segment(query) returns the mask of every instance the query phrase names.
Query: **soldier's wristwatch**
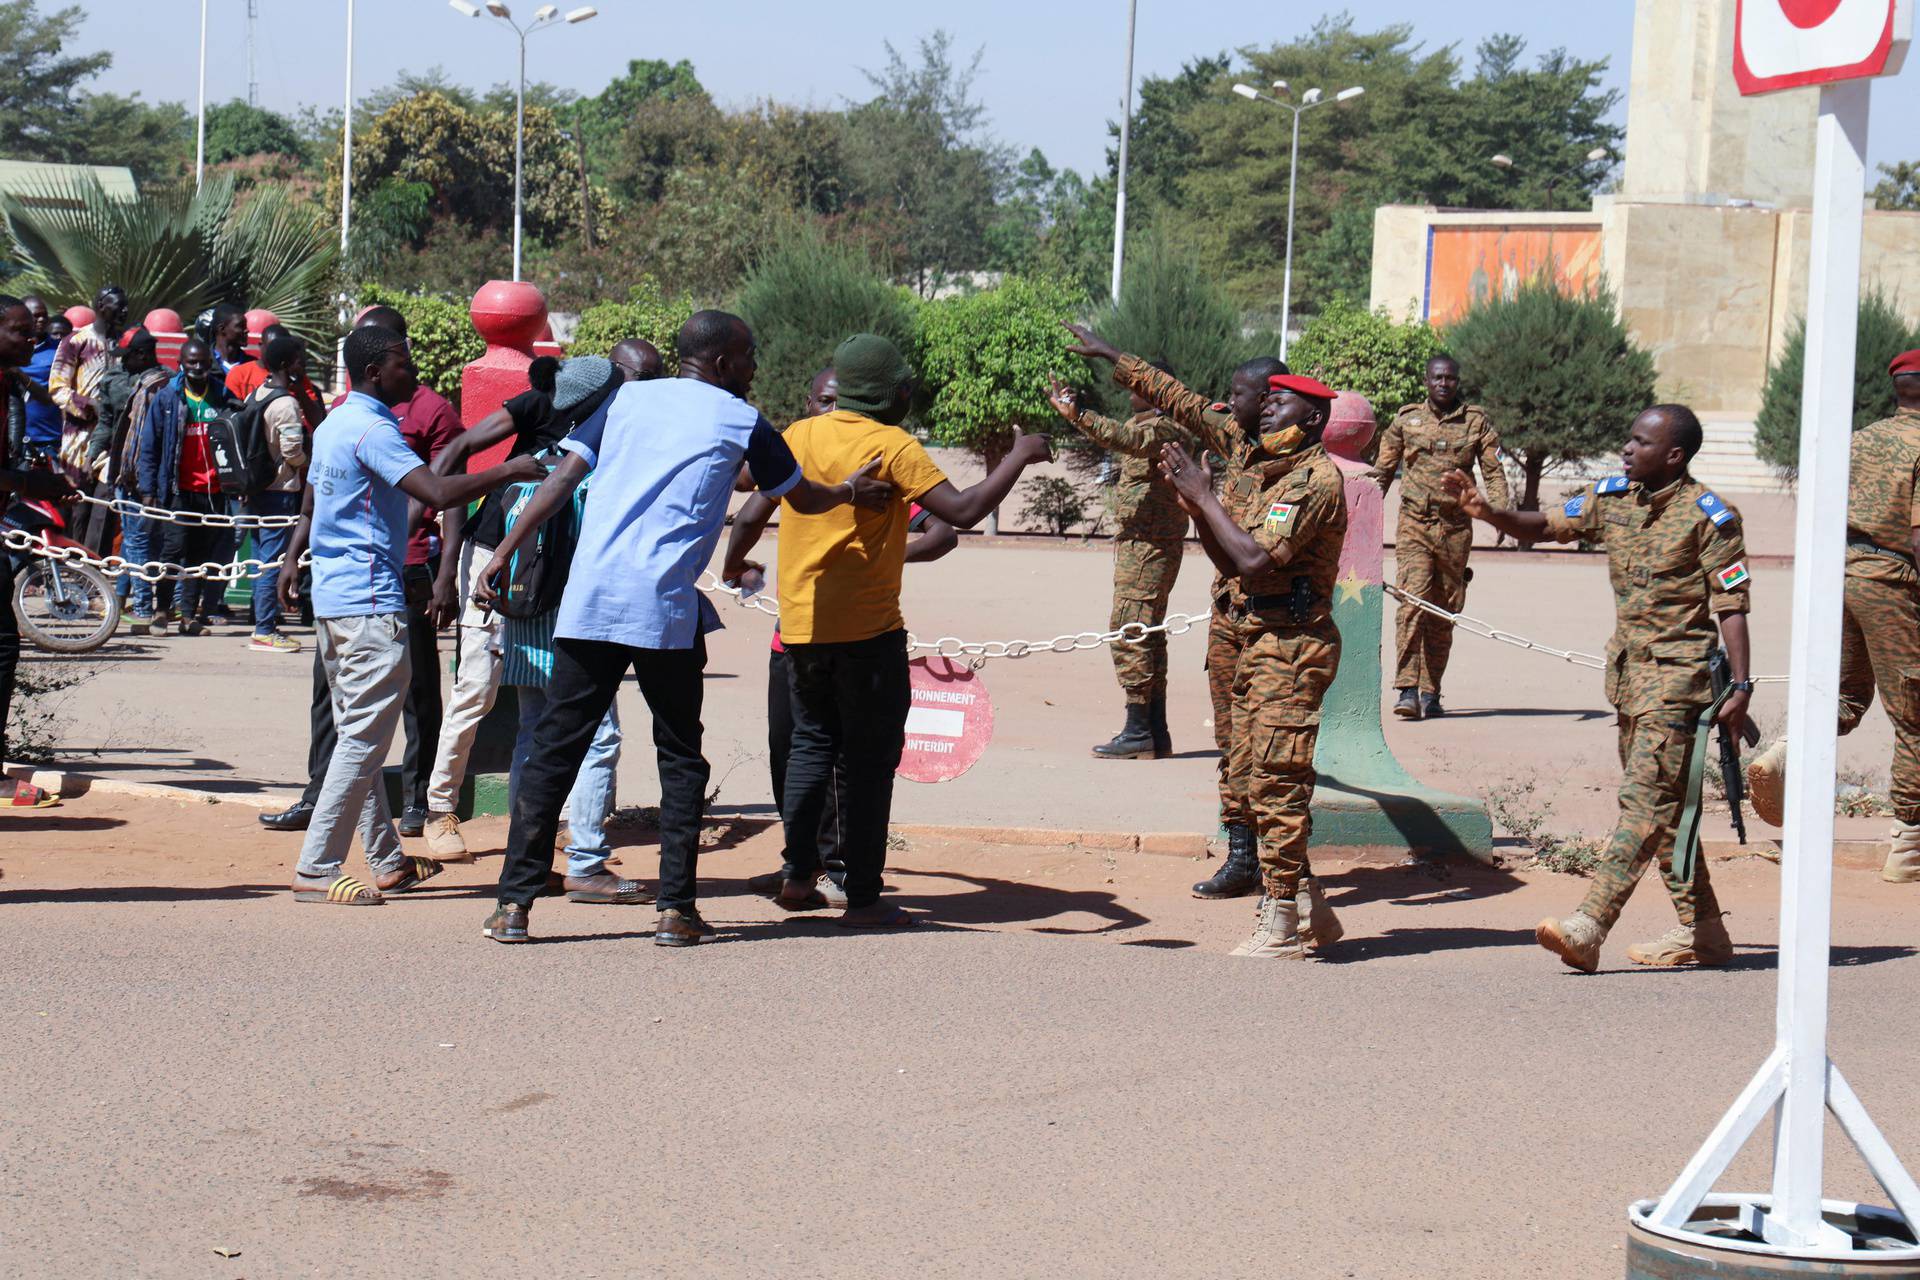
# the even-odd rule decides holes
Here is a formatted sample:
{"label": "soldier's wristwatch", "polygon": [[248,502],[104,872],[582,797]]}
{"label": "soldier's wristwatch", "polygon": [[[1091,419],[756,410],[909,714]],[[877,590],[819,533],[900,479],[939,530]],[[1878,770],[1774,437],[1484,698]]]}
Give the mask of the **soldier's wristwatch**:
{"label": "soldier's wristwatch", "polygon": [[1730,682],[1729,689],[1750,693],[1754,692],[1755,682],[1750,679]]}

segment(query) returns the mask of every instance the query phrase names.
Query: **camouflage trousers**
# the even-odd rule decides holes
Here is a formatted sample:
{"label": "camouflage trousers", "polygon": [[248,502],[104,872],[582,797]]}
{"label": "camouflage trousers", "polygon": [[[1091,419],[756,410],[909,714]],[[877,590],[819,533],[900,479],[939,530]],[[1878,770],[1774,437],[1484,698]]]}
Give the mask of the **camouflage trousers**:
{"label": "camouflage trousers", "polygon": [[1262,632],[1247,638],[1237,663],[1233,686],[1232,722],[1235,748],[1247,761],[1244,805],[1256,832],[1263,880],[1269,894],[1292,898],[1309,869],[1308,847],[1312,824],[1311,807],[1317,777],[1314,761],[1322,704],[1339,662],[1341,640],[1331,621],[1299,630]]}
{"label": "camouflage trousers", "polygon": [[1699,918],[1716,918],[1720,914],[1704,857],[1696,857],[1691,881],[1676,880],[1672,861],[1677,829],[1687,801],[1686,788],[1701,707],[1667,706],[1642,716],[1618,716],[1619,754],[1624,773],[1618,799],[1619,819],[1580,911],[1610,931],[1648,864],[1656,861],[1681,923],[1690,926]]}
{"label": "camouflage trousers", "polygon": [[1886,567],[1873,566],[1868,577],[1849,571],[1845,579],[1840,687],[1839,732],[1850,733],[1873,702],[1877,690],[1894,729],[1895,744],[1891,770],[1891,800],[1897,818],[1904,823],[1920,823],[1920,586],[1912,570],[1891,560]]}
{"label": "camouflage trousers", "polygon": [[[1472,525],[1444,522],[1436,518],[1413,515],[1403,510],[1398,526],[1395,548],[1398,587],[1406,594],[1458,613],[1465,604],[1467,564],[1472,542]],[[1404,602],[1399,606],[1396,623],[1397,661],[1393,687],[1438,695],[1450,656],[1454,630],[1453,624]]]}
{"label": "camouflage trousers", "polygon": [[1216,608],[1210,622],[1205,664],[1218,757],[1218,785],[1221,825],[1244,825],[1252,822],[1245,803],[1249,762],[1242,743],[1237,742],[1233,731],[1234,711],[1234,683],[1244,641],[1236,626]]}
{"label": "camouflage trousers", "polygon": [[[1181,540],[1118,539],[1115,543],[1113,598],[1109,629],[1117,629],[1131,622],[1155,627],[1165,620],[1170,595],[1180,569],[1183,545]],[[1110,646],[1116,676],[1128,704],[1144,704],[1167,695],[1167,639],[1164,632],[1157,632],[1138,643],[1116,643]]]}

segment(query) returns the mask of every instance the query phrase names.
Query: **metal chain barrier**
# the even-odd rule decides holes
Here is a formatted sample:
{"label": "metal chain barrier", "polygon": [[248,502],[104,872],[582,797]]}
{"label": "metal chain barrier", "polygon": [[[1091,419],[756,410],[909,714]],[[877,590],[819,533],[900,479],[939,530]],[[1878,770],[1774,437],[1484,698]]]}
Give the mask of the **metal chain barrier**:
{"label": "metal chain barrier", "polygon": [[110,509],[123,516],[130,516],[186,526],[245,529],[262,528],[290,528],[298,524],[301,517],[297,514],[284,516],[235,515],[173,510],[149,505],[127,498],[103,499],[82,493],[78,496],[81,502]]}
{"label": "metal chain barrier", "polygon": [[[1604,657],[1584,652],[1560,649],[1494,627],[1480,620],[1464,614],[1451,612],[1438,605],[1411,595],[1392,584],[1382,584],[1386,594],[1417,609],[1450,622],[1457,628],[1471,634],[1588,668],[1604,671],[1606,665]],[[1754,676],[1755,683],[1786,683],[1788,676]]]}
{"label": "metal chain barrier", "polygon": [[[949,635],[930,641],[921,640],[909,633],[908,650],[923,650],[951,659],[1017,659],[1043,653],[1066,653],[1099,648],[1108,644],[1137,644],[1154,634],[1180,635],[1189,632],[1195,623],[1208,623],[1211,614],[1170,614],[1163,623],[1151,626],[1130,622],[1114,630],[1065,633],[1050,640],[969,642]],[[696,585],[705,592],[733,597],[742,606],[752,608],[777,618],[780,608],[762,592],[748,597],[708,572],[702,574]]]}
{"label": "metal chain barrier", "polygon": [[[266,561],[251,558],[227,563],[208,562],[197,566],[185,566],[162,561],[130,562],[117,555],[98,559],[80,548],[54,547],[35,535],[17,530],[0,531],[0,545],[11,551],[27,552],[64,563],[90,565],[112,578],[127,574],[151,584],[167,580],[200,579],[217,582],[228,582],[257,577],[268,570],[282,567],[282,558]],[[301,564],[310,564],[310,557],[303,555]]]}

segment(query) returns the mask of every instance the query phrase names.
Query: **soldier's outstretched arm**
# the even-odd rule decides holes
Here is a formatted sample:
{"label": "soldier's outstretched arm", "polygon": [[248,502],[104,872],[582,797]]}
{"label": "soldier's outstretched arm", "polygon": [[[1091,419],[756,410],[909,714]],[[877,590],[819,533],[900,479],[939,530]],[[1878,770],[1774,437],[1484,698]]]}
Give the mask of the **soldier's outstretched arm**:
{"label": "soldier's outstretched arm", "polygon": [[1223,457],[1233,457],[1233,442],[1226,429],[1231,419],[1213,409],[1213,402],[1136,356],[1124,354],[1083,326],[1066,324],[1078,340],[1068,351],[1091,360],[1111,360],[1114,364],[1113,378],[1116,384],[1140,396],[1171,417],[1177,425],[1197,435],[1207,447]]}
{"label": "soldier's outstretched arm", "polygon": [[1555,530],[1544,513],[1519,511],[1491,505],[1465,472],[1453,470],[1442,476],[1442,484],[1447,493],[1456,499],[1465,513],[1522,542],[1554,541],[1567,540],[1568,535]]}
{"label": "soldier's outstretched arm", "polygon": [[1168,443],[1191,445],[1192,437],[1167,418],[1157,419],[1150,423],[1119,422],[1084,408],[1076,390],[1050,378],[1049,400],[1061,417],[1091,442],[1109,450],[1133,457],[1147,459],[1157,458],[1161,448]]}

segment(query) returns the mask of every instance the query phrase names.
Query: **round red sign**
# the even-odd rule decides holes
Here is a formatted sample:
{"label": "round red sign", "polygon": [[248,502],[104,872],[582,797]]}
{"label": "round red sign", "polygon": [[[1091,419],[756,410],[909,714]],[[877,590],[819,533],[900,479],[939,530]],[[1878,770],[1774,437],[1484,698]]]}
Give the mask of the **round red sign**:
{"label": "round red sign", "polygon": [[1779,0],[1780,6],[1788,20],[1802,30],[1816,27],[1831,19],[1839,8],[1843,0]]}
{"label": "round red sign", "polygon": [[910,662],[911,702],[906,725],[905,744],[897,775],[913,782],[936,783],[951,780],[963,774],[981,757],[993,734],[993,712],[989,693],[977,672],[962,663],[935,655]]}

